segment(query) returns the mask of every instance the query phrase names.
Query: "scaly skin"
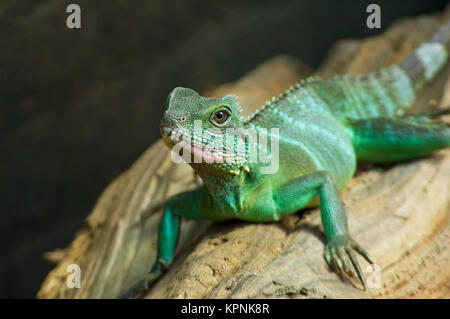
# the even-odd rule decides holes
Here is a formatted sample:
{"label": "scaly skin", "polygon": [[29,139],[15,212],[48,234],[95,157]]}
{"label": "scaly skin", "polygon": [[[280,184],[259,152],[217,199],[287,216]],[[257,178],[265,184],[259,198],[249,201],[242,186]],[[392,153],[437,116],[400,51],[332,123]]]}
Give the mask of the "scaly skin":
{"label": "scaly skin", "polygon": [[[365,280],[355,255],[356,251],[370,263],[374,263],[368,253],[352,239],[349,233],[345,211],[339,193],[354,175],[357,159],[377,163],[395,162],[425,156],[436,150],[450,146],[450,129],[447,125],[433,121],[430,116],[404,116],[404,111],[414,101],[417,91],[434,78],[447,60],[450,37],[450,24],[447,23],[431,38],[400,64],[363,76],[353,78],[338,77],[330,81],[311,79],[296,85],[272,100],[245,120],[240,117],[240,107],[234,97],[206,98],[187,88],[174,88],[167,100],[167,109],[161,123],[161,133],[168,147],[184,145],[185,151],[198,159],[190,164],[203,181],[203,187],[176,195],[166,201],[159,229],[158,257],[148,277],[133,287],[124,297],[135,297],[146,292],[150,284],[160,276],[173,260],[180,224],[180,217],[221,221],[235,218],[255,222],[277,221],[285,215],[294,213],[307,206],[320,204],[322,222],[327,241],[324,254],[326,262],[337,271],[352,276],[356,273],[365,288]],[[269,175],[261,173],[265,163],[251,161],[259,145],[255,140],[240,138],[238,134],[229,134],[230,127],[240,132],[251,128],[260,136],[278,139],[279,151],[278,169]],[[195,121],[201,121],[201,129],[196,131]],[[223,138],[231,144],[231,148],[224,147]],[[270,128],[278,128],[279,132],[272,132]],[[271,149],[269,156],[276,157]]]}

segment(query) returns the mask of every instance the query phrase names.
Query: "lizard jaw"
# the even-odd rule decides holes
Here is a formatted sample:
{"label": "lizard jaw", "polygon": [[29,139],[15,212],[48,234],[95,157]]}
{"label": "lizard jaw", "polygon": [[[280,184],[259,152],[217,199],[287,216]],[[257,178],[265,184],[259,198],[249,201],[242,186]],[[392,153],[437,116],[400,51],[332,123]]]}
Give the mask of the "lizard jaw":
{"label": "lizard jaw", "polygon": [[206,148],[202,145],[191,138],[182,134],[178,133],[176,129],[166,126],[161,126],[160,129],[163,139],[167,146],[171,149],[177,144],[181,146],[183,150],[187,151],[192,154],[195,158],[199,158],[203,161],[207,163],[223,163],[226,161],[231,161],[231,158],[222,153],[217,151],[213,151]]}

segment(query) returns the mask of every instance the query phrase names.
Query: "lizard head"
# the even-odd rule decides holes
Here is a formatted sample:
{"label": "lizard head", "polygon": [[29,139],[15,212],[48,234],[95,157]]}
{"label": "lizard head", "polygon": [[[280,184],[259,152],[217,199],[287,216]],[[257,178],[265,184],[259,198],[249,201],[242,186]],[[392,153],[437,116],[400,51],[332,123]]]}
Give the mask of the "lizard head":
{"label": "lizard head", "polygon": [[206,98],[201,96],[193,90],[186,88],[176,87],[169,95],[166,102],[166,108],[160,127],[160,131],[167,146],[177,152],[174,148],[177,144],[183,151],[183,158],[186,162],[185,152],[190,153],[188,162],[197,170],[207,167],[223,174],[238,174],[245,166],[247,153],[245,139],[239,132],[243,127],[240,115],[241,111],[235,97],[229,95],[222,98]]}

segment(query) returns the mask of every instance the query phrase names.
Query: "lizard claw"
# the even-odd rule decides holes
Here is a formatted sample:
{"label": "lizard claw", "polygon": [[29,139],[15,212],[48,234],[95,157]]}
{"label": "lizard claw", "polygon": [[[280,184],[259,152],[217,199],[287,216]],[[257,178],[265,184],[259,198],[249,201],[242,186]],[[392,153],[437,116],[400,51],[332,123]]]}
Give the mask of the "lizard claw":
{"label": "lizard claw", "polygon": [[344,274],[344,273],[351,277],[355,277],[355,271],[365,290],[366,288],[366,283],[364,275],[360,267],[354,252],[355,251],[365,258],[370,264],[374,263],[369,254],[357,243],[349,236],[345,236],[337,236],[328,240],[325,250],[325,259],[328,264],[332,268],[340,275]]}

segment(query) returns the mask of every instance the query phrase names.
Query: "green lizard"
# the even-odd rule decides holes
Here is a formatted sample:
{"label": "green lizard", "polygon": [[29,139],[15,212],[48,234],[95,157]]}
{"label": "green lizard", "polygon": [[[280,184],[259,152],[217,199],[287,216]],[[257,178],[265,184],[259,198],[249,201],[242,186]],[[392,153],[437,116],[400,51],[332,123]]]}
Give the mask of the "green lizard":
{"label": "green lizard", "polygon": [[[450,23],[445,23],[431,39],[423,44],[401,63],[364,76],[340,77],[327,81],[313,78],[295,85],[244,120],[240,115],[240,107],[233,95],[222,98],[204,98],[191,89],[177,87],[169,94],[161,126],[163,139],[169,148],[182,147],[183,157],[195,158],[190,164],[203,181],[203,186],[191,191],[183,192],[166,200],[159,228],[157,259],[147,277],[132,288],[125,296],[137,296],[148,290],[149,286],[163,273],[172,262],[179,232],[181,217],[198,220],[203,219],[218,221],[234,219],[256,222],[271,222],[310,206],[320,205],[322,223],[326,237],[325,260],[336,272],[358,277],[365,288],[365,279],[357,260],[355,252],[363,256],[369,263],[373,263],[372,258],[349,234],[344,207],[339,193],[354,175],[357,160],[378,163],[388,163],[422,157],[436,150],[450,146],[450,126],[433,120],[431,115],[408,116],[403,113],[413,102],[417,93],[425,84],[433,79],[446,62],[450,43]],[[251,137],[250,131],[271,140],[271,149],[262,155],[261,142]],[[267,158],[276,162],[276,168],[269,172],[263,172]]]}

